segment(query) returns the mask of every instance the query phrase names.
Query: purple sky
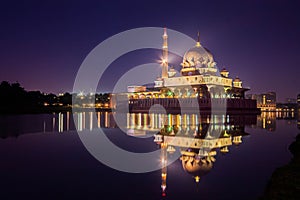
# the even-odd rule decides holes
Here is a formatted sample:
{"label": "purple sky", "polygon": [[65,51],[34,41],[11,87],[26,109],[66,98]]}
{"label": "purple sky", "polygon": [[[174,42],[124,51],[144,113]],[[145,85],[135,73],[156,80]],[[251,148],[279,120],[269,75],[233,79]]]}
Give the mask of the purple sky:
{"label": "purple sky", "polygon": [[[72,91],[73,84],[77,71],[86,55],[99,43],[111,36],[125,30],[145,26],[166,27],[182,32],[196,39],[197,31],[201,32],[201,43],[213,53],[220,69],[225,65],[233,77],[238,75],[244,82],[244,86],[252,87],[250,93],[277,91],[278,100],[283,101],[287,97],[295,98],[300,91],[300,26],[299,1],[278,0],[210,1],[156,1],[86,1],[10,1],[0,5],[0,19],[1,23],[0,36],[0,81],[5,80],[12,82],[17,81],[28,90],[38,90],[55,93],[67,91]],[[124,73],[135,65],[154,61],[159,53],[146,53],[142,51],[135,54],[124,56],[111,67],[112,72]],[[99,86],[99,91],[108,91],[115,82],[112,78],[103,78]]]}

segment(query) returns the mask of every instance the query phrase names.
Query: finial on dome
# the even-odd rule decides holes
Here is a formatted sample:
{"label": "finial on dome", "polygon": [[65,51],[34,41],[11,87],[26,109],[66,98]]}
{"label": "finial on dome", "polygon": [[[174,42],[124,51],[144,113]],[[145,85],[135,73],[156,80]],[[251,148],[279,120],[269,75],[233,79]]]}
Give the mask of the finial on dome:
{"label": "finial on dome", "polygon": [[164,27],[164,36],[167,36],[167,29],[168,28]]}
{"label": "finial on dome", "polygon": [[200,47],[201,46],[200,41],[200,32],[198,30],[197,36],[197,40],[196,47]]}

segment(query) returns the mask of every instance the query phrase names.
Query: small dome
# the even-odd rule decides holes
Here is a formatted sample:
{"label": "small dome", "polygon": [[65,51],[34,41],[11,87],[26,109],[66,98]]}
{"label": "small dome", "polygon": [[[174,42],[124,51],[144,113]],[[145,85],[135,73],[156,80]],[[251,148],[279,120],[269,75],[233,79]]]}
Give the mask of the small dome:
{"label": "small dome", "polygon": [[228,78],[229,74],[229,71],[224,68],[220,71],[221,76],[227,78]]}
{"label": "small dome", "polygon": [[229,71],[225,68],[224,68],[220,71],[223,72],[227,72]]}
{"label": "small dome", "polygon": [[234,82],[241,82],[241,79],[238,77],[237,76],[234,80]]}
{"label": "small dome", "polygon": [[174,77],[176,75],[177,71],[172,67],[171,67],[168,72],[168,76],[170,77]]}

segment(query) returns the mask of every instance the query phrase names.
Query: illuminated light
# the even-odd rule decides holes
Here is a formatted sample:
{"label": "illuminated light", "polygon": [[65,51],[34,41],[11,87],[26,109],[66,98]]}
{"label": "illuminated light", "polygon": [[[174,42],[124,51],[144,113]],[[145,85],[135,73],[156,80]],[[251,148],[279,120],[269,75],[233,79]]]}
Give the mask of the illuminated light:
{"label": "illuminated light", "polygon": [[82,120],[83,122],[82,117],[82,113],[78,113],[78,122],[77,126],[79,131],[82,131],[83,130],[82,123],[83,123]]}
{"label": "illuminated light", "polygon": [[69,114],[70,116],[70,112],[67,112],[67,131],[69,131],[69,127],[70,125],[69,124],[70,118]]}
{"label": "illuminated light", "polygon": [[138,123],[137,128],[141,128],[142,124],[142,114],[140,113],[138,113],[138,119],[137,117],[138,122],[136,123]]}
{"label": "illuminated light", "polygon": [[58,132],[63,132],[63,114],[61,113],[59,113],[59,114],[58,118],[59,116],[58,123]]}
{"label": "illuminated light", "polygon": [[85,112],[81,113],[83,114],[82,117],[82,128],[85,129],[85,125],[86,121]]}
{"label": "illuminated light", "polygon": [[155,117],[153,113],[151,113],[150,116],[150,128],[153,129],[155,128],[155,118],[153,117]]}
{"label": "illuminated light", "polygon": [[168,146],[167,151],[167,152],[172,153],[173,153],[177,150],[173,147],[171,146]]}
{"label": "illuminated light", "polygon": [[172,126],[172,115],[170,113],[168,116],[168,125],[171,126]]}
{"label": "illuminated light", "polygon": [[100,117],[100,112],[97,113],[98,117],[98,122],[97,120],[98,124],[97,122],[98,127],[99,129],[101,124],[99,123],[101,122]]}
{"label": "illuminated light", "polygon": [[90,124],[89,122],[90,128],[90,132],[93,128],[93,113],[91,112],[89,112],[89,118],[90,122],[89,120]]}
{"label": "illuminated light", "polygon": [[148,125],[148,117],[146,113],[144,113],[143,116],[143,123],[144,129],[147,129]]}
{"label": "illuminated light", "polygon": [[213,157],[210,157],[211,161],[214,162],[217,160]]}
{"label": "illuminated light", "polygon": [[219,150],[223,153],[225,153],[229,152],[229,150],[227,146],[224,147]]}
{"label": "illuminated light", "polygon": [[108,112],[105,112],[105,126],[106,128],[109,127],[109,123]]}
{"label": "illuminated light", "polygon": [[197,183],[200,181],[200,177],[198,176],[197,177],[196,175],[195,180]]}
{"label": "illuminated light", "polygon": [[164,148],[168,145],[164,142],[162,143],[161,144],[161,148]]}
{"label": "illuminated light", "polygon": [[193,136],[197,136],[197,131],[195,130],[193,134]]}
{"label": "illuminated light", "polygon": [[130,127],[134,127],[135,125],[135,113],[132,113],[130,119],[131,119],[130,122]]}
{"label": "illuminated light", "polygon": [[166,65],[168,63],[166,59],[163,58],[159,61],[161,65]]}
{"label": "illuminated light", "polygon": [[226,132],[228,131],[224,130],[224,137],[229,137],[230,135]]}
{"label": "illuminated light", "polygon": [[233,143],[237,145],[241,143],[242,143],[242,136],[235,136],[233,139]]}
{"label": "illuminated light", "polygon": [[162,136],[160,135],[155,135],[155,137],[154,142],[158,143],[158,144],[162,142]]}

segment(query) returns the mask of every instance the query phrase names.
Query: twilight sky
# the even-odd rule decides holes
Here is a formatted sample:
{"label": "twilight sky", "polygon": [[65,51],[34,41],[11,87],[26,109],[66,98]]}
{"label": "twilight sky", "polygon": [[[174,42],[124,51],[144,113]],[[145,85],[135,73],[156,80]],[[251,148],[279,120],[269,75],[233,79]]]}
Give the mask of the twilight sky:
{"label": "twilight sky", "polygon": [[[55,93],[67,91],[72,91],[75,76],[83,60],[92,49],[110,36],[129,29],[141,27],[166,27],[179,31],[196,39],[197,31],[201,32],[201,43],[212,52],[219,68],[225,67],[229,70],[232,77],[239,76],[244,82],[244,86],[252,87],[250,93],[276,91],[280,101],[284,101],[286,97],[295,98],[300,91],[300,26],[299,1],[279,0],[272,0],[202,1],[198,0],[192,1],[92,1],[39,0],[13,1],[1,2],[0,11],[0,20],[1,24],[0,33],[0,81],[6,80],[12,82],[18,81],[26,90],[38,90]],[[109,91],[117,77],[135,65],[157,60],[160,52],[137,51],[123,56],[110,66],[110,73],[114,74],[114,78],[107,76],[100,80],[99,92]]]}

